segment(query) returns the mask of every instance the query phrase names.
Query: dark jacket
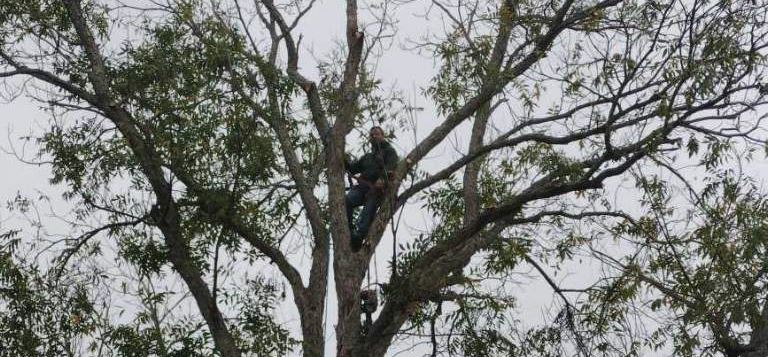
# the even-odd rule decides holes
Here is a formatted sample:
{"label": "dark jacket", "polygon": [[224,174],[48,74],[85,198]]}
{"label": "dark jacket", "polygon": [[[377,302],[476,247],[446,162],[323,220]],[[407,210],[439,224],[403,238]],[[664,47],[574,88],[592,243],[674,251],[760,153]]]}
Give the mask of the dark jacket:
{"label": "dark jacket", "polygon": [[364,155],[359,159],[347,165],[347,171],[352,174],[360,174],[361,178],[371,183],[375,182],[379,178],[386,180],[386,172],[393,170],[397,164],[398,156],[396,152],[388,142],[385,141],[380,144],[374,145],[372,151]]}

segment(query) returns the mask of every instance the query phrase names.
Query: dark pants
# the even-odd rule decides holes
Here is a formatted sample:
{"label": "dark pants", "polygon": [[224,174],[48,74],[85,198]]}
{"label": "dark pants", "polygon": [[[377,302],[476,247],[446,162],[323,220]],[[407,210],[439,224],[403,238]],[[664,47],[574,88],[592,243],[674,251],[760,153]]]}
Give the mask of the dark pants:
{"label": "dark pants", "polygon": [[[367,233],[368,230],[380,203],[380,196],[375,192],[370,192],[371,188],[367,185],[359,184],[350,188],[346,195],[346,211],[352,237],[353,244],[360,244]],[[358,217],[356,224],[353,223],[353,214],[355,207],[364,206]]]}

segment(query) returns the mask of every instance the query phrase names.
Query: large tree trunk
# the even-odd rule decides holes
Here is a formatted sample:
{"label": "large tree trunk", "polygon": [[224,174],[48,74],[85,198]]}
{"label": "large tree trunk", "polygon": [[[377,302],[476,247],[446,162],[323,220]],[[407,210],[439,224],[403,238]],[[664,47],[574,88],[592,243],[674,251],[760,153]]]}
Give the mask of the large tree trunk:
{"label": "large tree trunk", "polygon": [[300,308],[300,315],[302,331],[302,346],[303,356],[310,357],[324,356],[325,342],[323,331],[324,327],[323,322],[324,306],[323,299],[319,299],[313,298],[309,303]]}
{"label": "large tree trunk", "polygon": [[753,330],[750,339],[749,348],[754,350],[744,353],[739,357],[763,357],[768,356],[768,303],[763,308],[761,315],[761,319],[759,319],[757,326],[753,326]]}
{"label": "large tree trunk", "polygon": [[[338,356],[361,356],[360,345],[361,336],[360,311],[360,287],[362,282],[362,278],[357,278],[363,274],[354,274],[354,271],[341,276],[337,275],[336,282],[336,288],[338,293],[338,323],[336,327]],[[349,261],[354,259],[341,258],[336,260],[338,269],[336,271],[347,269],[342,267],[352,268],[355,264]]]}

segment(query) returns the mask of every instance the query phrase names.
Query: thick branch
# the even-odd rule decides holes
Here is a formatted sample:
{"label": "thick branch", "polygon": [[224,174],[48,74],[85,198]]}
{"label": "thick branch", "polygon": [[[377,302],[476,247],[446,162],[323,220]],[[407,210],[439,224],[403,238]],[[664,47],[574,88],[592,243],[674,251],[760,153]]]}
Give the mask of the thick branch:
{"label": "thick branch", "polygon": [[229,332],[224,319],[206,284],[198,267],[194,265],[189,249],[181,236],[180,219],[171,192],[171,185],[165,178],[160,163],[159,156],[145,140],[127,112],[117,104],[111,96],[104,61],[91,31],[83,15],[79,0],[64,0],[70,18],[89,61],[90,69],[88,76],[96,94],[96,105],[103,110],[106,116],[113,121],[126,140],[141,166],[142,171],[148,179],[156,196],[159,205],[155,219],[165,238],[169,251],[169,258],[175,268],[183,278],[193,295],[200,311],[209,327],[217,347],[222,355],[236,357],[241,355],[236,345],[233,337]]}
{"label": "thick branch", "polygon": [[[455,233],[452,238],[440,243],[425,253],[402,284],[398,299],[389,300],[373,327],[378,336],[389,336],[394,334],[407,317],[406,313],[423,294],[428,294],[440,288],[442,280],[449,272],[466,263],[472,255],[485,246],[505,228],[514,222],[514,217],[527,202],[561,195],[571,192],[587,190],[601,187],[603,180],[624,172],[646,154],[641,144],[615,150],[613,155],[628,156],[623,163],[572,183],[556,183],[552,175],[543,178],[497,208],[487,209],[474,220]],[[614,157],[604,157],[599,159],[587,160],[582,163],[584,167],[599,166],[616,158]],[[487,232],[481,233],[482,229],[489,224],[498,221],[495,227]],[[374,339],[369,343],[378,344]]]}

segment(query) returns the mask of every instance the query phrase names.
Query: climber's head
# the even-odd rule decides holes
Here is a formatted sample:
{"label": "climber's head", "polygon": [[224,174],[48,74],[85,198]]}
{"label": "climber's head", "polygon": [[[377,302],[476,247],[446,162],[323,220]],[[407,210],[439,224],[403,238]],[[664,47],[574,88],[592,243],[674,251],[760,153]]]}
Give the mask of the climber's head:
{"label": "climber's head", "polygon": [[375,126],[370,129],[369,134],[369,140],[371,144],[375,145],[383,143],[385,139],[384,136],[384,132],[382,128],[378,126]]}

